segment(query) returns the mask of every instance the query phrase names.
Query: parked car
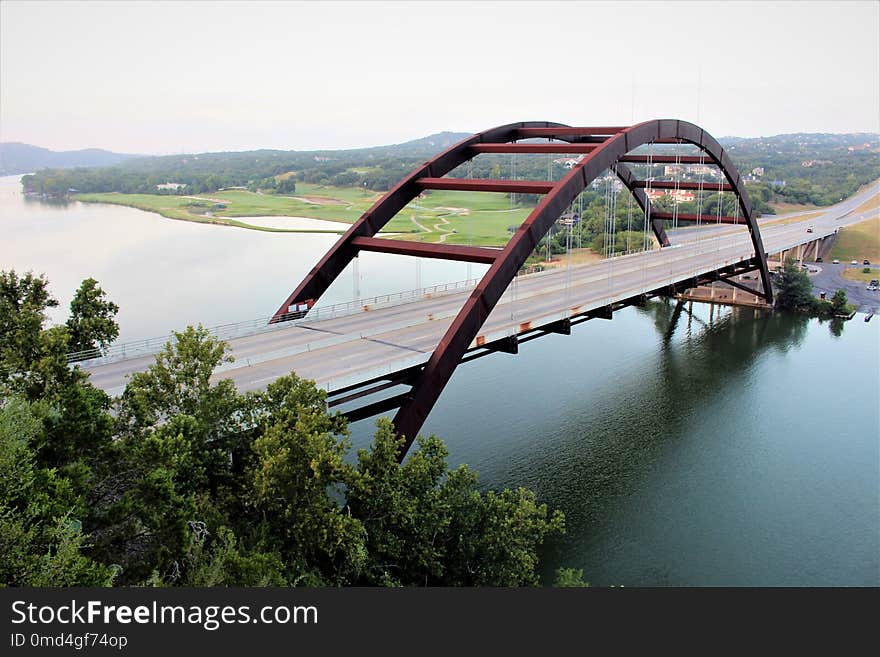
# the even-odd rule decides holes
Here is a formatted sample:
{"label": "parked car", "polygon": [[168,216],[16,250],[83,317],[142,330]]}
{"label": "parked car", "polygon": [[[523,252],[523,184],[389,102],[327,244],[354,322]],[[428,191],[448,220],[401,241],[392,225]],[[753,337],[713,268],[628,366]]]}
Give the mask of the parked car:
{"label": "parked car", "polygon": [[809,233],[813,233],[813,227],[811,226],[807,228],[806,232]]}
{"label": "parked car", "polygon": [[852,260],[850,264],[853,265],[858,265],[858,261],[856,260]]}
{"label": "parked car", "polygon": [[871,264],[868,258],[863,260],[863,265],[869,265]]}
{"label": "parked car", "polygon": [[872,279],[866,287],[867,291],[877,291],[880,287],[880,280],[876,279]]}
{"label": "parked car", "polygon": [[817,257],[815,261],[818,263],[822,263],[823,262],[823,258],[820,256],[818,257]]}
{"label": "parked car", "polygon": [[839,259],[834,259],[832,262],[832,264],[840,264],[840,263]]}

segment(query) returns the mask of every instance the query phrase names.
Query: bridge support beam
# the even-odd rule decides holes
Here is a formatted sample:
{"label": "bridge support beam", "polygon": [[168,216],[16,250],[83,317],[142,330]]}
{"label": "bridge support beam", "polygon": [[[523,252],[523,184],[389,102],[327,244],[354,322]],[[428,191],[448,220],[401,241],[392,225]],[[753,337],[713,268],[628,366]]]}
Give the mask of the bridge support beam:
{"label": "bridge support beam", "polygon": [[549,333],[555,333],[565,335],[571,335],[571,322],[570,318],[565,318],[541,327],[544,330]]}
{"label": "bridge support beam", "polygon": [[588,317],[592,319],[598,319],[613,320],[613,311],[612,306],[608,305],[595,310],[588,313]]}

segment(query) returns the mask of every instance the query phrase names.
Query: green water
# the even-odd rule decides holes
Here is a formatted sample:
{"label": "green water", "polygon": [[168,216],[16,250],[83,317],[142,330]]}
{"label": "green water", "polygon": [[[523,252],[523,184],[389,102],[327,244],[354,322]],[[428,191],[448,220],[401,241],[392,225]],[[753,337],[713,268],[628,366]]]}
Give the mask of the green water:
{"label": "green water", "polygon": [[[447,440],[453,463],[466,462],[479,471],[484,487],[526,486],[567,515],[568,534],[546,546],[543,569],[547,580],[558,566],[582,568],[588,581],[603,585],[880,585],[880,453],[880,393],[878,389],[880,322],[858,319],[838,326],[786,314],[723,308],[694,304],[691,316],[685,307],[673,327],[674,304],[657,302],[644,309],[627,309],[610,321],[594,320],[575,328],[572,336],[551,336],[522,346],[519,356],[495,355],[460,368],[424,427]],[[372,427],[370,420],[355,424],[355,442],[364,443]]]}

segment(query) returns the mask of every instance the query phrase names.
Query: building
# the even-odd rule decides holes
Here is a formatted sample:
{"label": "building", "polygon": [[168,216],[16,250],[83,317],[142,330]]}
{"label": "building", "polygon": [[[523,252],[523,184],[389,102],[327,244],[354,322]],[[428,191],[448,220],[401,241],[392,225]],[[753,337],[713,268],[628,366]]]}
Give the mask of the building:
{"label": "building", "polygon": [[646,189],[645,192],[649,199],[653,201],[656,201],[668,195],[676,204],[687,202],[692,202],[697,198],[694,192],[690,190],[682,190],[650,189]]}
{"label": "building", "polygon": [[694,165],[690,167],[690,173],[694,175],[701,176],[706,176],[715,177],[719,174],[715,167],[708,165]]}
{"label": "building", "polygon": [[607,174],[605,177],[597,178],[590,184],[592,188],[597,190],[601,188],[604,189],[608,182],[611,182],[613,190],[618,193],[623,190],[624,186],[620,179],[612,174]]}
{"label": "building", "polygon": [[752,169],[751,174],[754,176],[760,177],[764,175],[764,168],[762,167],[756,167]]}
{"label": "building", "polygon": [[575,158],[560,158],[553,160],[553,163],[562,166],[567,169],[571,169],[572,168],[583,159],[584,155],[579,155]]}
{"label": "building", "polygon": [[175,191],[182,188],[186,188],[186,184],[182,183],[173,183],[168,182],[156,185],[157,190],[171,190]]}

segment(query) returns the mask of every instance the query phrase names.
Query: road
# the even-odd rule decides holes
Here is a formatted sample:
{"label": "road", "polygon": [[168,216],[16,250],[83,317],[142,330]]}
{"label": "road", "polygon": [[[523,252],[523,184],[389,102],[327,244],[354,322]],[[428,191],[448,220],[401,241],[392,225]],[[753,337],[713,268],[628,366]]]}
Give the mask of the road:
{"label": "road", "polygon": [[[274,330],[229,340],[234,362],[218,367],[215,378],[231,378],[240,391],[260,389],[278,377],[294,371],[301,377],[312,379],[322,388],[333,391],[426,362],[470,292],[460,290],[407,303],[319,321],[305,321],[277,326]],[[574,265],[519,277],[509,288],[486,322],[473,346],[518,334],[537,326],[594,309],[750,258],[753,252],[746,227],[729,225],[688,230],[688,239],[668,248],[582,265]],[[832,233],[839,228],[876,215],[878,211],[855,213],[853,209],[879,191],[875,186],[838,205],[826,208],[821,216],[782,225],[766,225],[761,231],[766,252],[775,253]],[[145,369],[153,360],[152,355],[102,364],[85,364],[93,383],[115,396],[123,391],[128,374]]]}
{"label": "road", "polygon": [[[870,291],[866,289],[867,283],[863,281],[852,280],[842,277],[843,272],[850,267],[860,272],[865,265],[854,266],[848,263],[835,264],[827,262],[809,265],[811,270],[810,274],[816,294],[824,292],[829,300],[837,289],[845,289],[849,302],[859,307],[862,312],[880,311],[880,291]],[[880,266],[876,265],[870,266],[874,273],[871,277],[880,280]]]}

